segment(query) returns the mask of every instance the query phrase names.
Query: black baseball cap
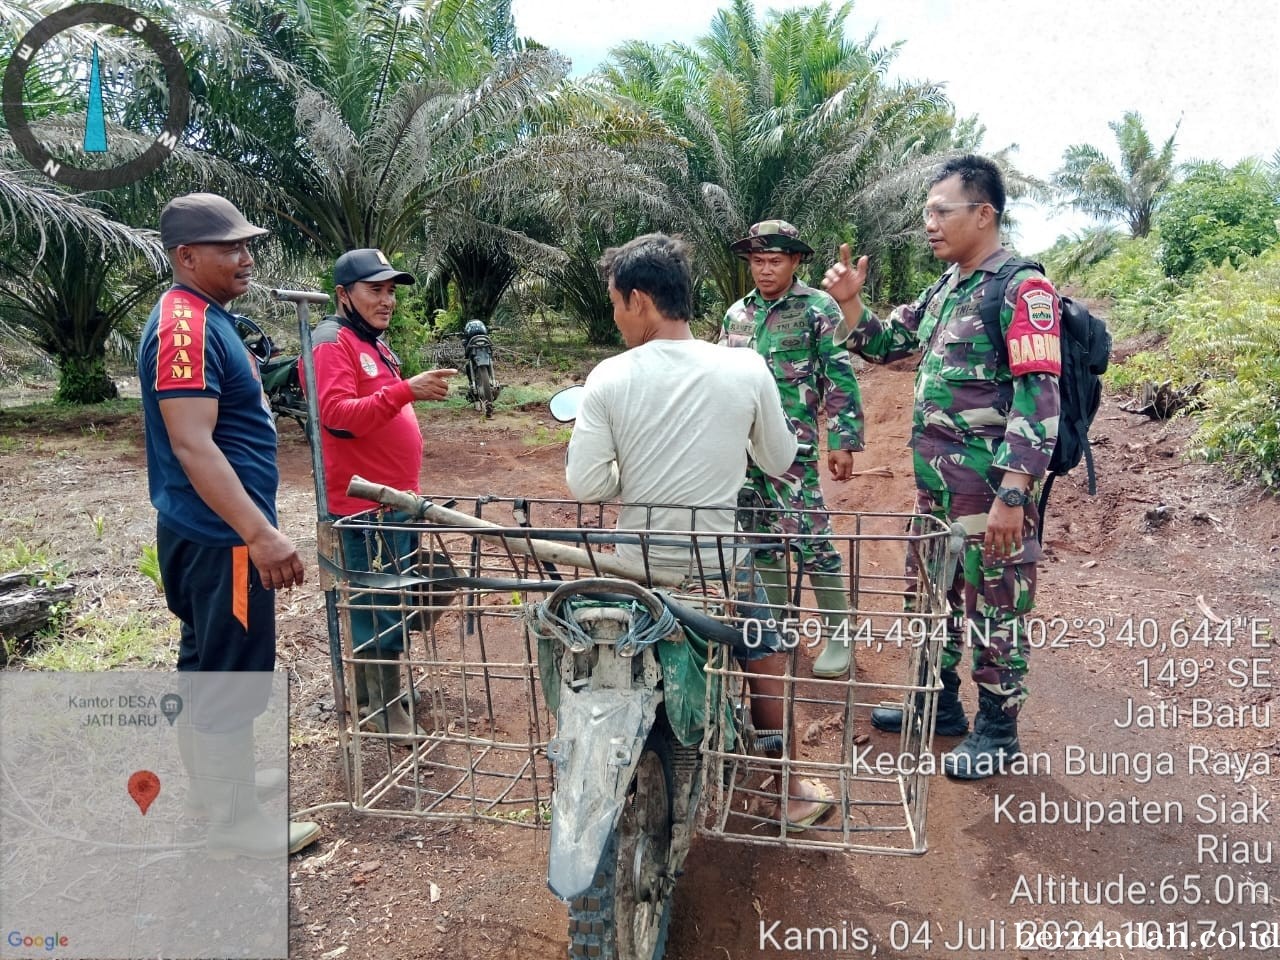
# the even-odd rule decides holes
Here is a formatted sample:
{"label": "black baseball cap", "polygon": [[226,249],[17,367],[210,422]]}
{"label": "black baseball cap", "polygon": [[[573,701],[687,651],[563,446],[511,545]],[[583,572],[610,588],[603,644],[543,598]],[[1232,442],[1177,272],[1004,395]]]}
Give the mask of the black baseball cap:
{"label": "black baseball cap", "polygon": [[334,265],[333,278],[335,285],[346,287],[355,282],[378,282],[392,279],[397,284],[415,284],[415,278],[409,273],[396,270],[381,250],[373,248],[363,248],[349,251],[338,258]]}
{"label": "black baseball cap", "polygon": [[210,193],[193,193],[173,198],[161,212],[159,225],[163,247],[167,250],[182,245],[205,243],[234,242],[266,235],[269,231],[251,224],[233,203],[221,196]]}

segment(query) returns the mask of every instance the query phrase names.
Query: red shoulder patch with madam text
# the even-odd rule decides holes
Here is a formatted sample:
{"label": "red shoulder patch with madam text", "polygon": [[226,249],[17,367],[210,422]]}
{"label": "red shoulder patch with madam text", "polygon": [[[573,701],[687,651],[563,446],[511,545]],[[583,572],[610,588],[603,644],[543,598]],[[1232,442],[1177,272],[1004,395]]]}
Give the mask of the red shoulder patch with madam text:
{"label": "red shoulder patch with madam text", "polygon": [[205,366],[207,302],[180,289],[171,289],[163,295],[159,308],[158,343],[156,379],[156,391],[181,389],[202,390],[207,387]]}
{"label": "red shoulder patch with madam text", "polygon": [[1024,280],[1017,289],[1013,319],[1007,334],[1007,343],[1010,369],[1014,377],[1036,372],[1061,375],[1061,328],[1060,303],[1050,282],[1041,276]]}

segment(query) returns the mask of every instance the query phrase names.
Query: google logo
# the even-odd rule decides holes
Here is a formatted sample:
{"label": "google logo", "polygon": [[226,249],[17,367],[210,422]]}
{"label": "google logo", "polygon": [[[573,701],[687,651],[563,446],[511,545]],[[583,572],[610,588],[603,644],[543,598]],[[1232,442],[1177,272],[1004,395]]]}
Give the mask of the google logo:
{"label": "google logo", "polygon": [[58,947],[64,948],[69,946],[69,940],[67,936],[58,934],[39,936],[24,935],[19,931],[15,930],[9,932],[6,939],[8,944],[13,947],[42,947],[47,951],[51,951]]}

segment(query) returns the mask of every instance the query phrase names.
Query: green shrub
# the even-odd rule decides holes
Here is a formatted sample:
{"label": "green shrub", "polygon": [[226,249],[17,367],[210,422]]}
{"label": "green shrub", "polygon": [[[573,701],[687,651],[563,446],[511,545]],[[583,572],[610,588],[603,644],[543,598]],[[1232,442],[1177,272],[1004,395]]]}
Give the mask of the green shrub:
{"label": "green shrub", "polygon": [[1127,238],[1119,240],[1110,256],[1087,267],[1081,273],[1080,284],[1088,296],[1111,300],[1107,323],[1115,336],[1121,338],[1147,331],[1168,332],[1175,319],[1170,314],[1170,307],[1181,288],[1179,284],[1165,275],[1159,260],[1160,241],[1158,235],[1153,234],[1143,238]]}
{"label": "green shrub", "polygon": [[1234,477],[1256,479],[1271,489],[1280,488],[1280,248],[1273,248],[1262,256],[1242,262],[1239,268],[1228,266],[1202,272],[1168,304],[1168,337],[1162,349],[1138,353],[1109,375],[1109,382],[1118,389],[1133,388],[1148,380],[1171,381],[1175,388],[1200,380],[1205,382],[1198,411],[1199,428],[1193,439],[1193,451],[1211,462],[1221,462]]}
{"label": "green shrub", "polygon": [[1237,265],[1277,243],[1276,219],[1280,216],[1280,205],[1275,184],[1265,169],[1255,161],[1246,160],[1229,169],[1219,162],[1198,164],[1183,181],[1172,188],[1157,218],[1157,224],[1162,238],[1161,263],[1167,275],[1180,277],[1227,262]]}
{"label": "green shrub", "polygon": [[1193,442],[1193,452],[1211,462],[1219,462],[1237,479],[1255,479],[1272,490],[1280,489],[1280,362],[1272,361],[1270,375],[1222,380],[1211,383],[1206,394],[1207,411]]}

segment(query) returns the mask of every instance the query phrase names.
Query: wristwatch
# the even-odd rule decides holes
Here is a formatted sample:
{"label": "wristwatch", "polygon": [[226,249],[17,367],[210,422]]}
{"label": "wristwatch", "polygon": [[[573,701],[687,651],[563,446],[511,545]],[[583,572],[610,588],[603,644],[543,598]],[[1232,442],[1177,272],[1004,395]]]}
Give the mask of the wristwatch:
{"label": "wristwatch", "polygon": [[997,491],[997,497],[1008,506],[1015,507],[1024,507],[1031,499],[1028,493],[1016,488],[1002,486]]}

